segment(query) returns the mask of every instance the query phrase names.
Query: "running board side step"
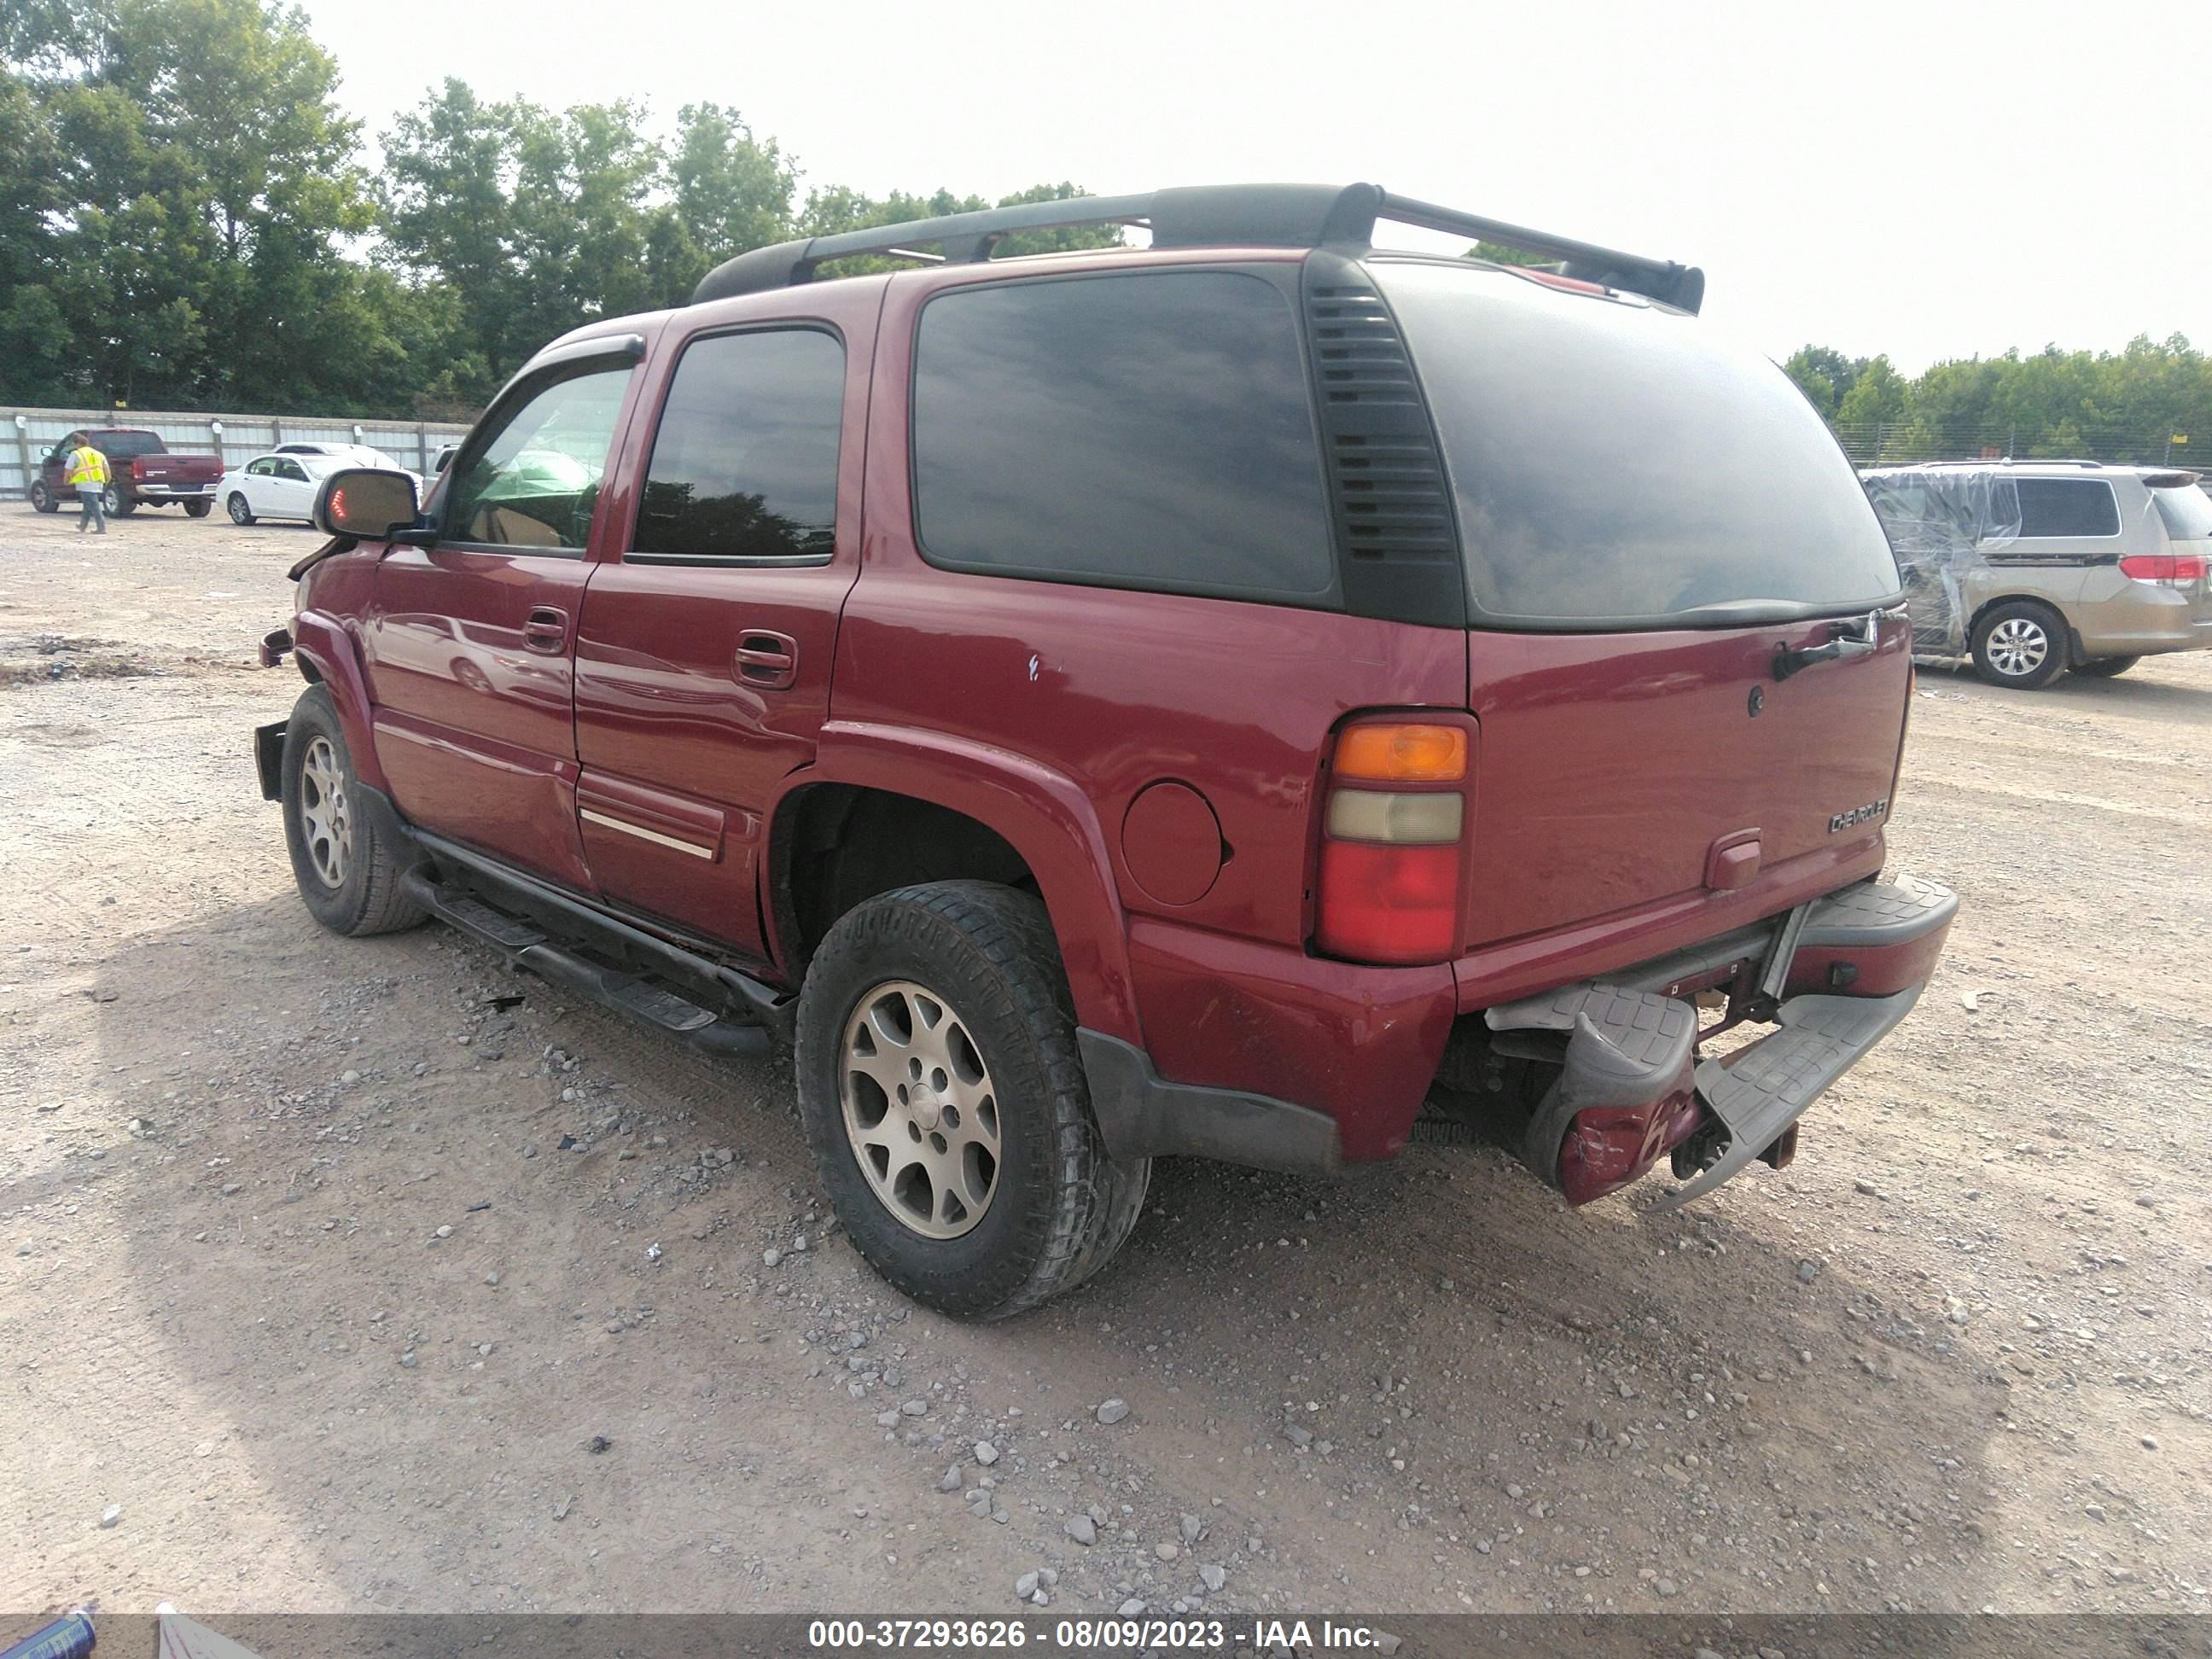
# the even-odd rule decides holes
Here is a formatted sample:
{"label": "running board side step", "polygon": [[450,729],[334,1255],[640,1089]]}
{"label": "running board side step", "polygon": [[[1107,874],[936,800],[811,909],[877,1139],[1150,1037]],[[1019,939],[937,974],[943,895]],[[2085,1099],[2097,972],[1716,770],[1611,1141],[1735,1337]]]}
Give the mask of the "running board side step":
{"label": "running board side step", "polygon": [[1717,1162],[1654,1206],[1659,1212],[1675,1210],[1711,1191],[1755,1160],[1798,1120],[1812,1103],[1907,1016],[1924,987],[1917,984],[1881,999],[1802,994],[1781,1004],[1778,1015],[1780,1030],[1724,1058],[1703,1060],[1694,1072],[1697,1094],[1729,1129],[1729,1148]]}
{"label": "running board side step", "polygon": [[494,908],[473,896],[440,884],[420,866],[404,873],[400,883],[410,897],[448,924],[502,951],[514,965],[658,1027],[709,1053],[727,1056],[766,1054],[774,1044],[771,1033],[761,1025],[734,1019],[697,1004],[647,976],[593,963],[553,941],[531,923]]}

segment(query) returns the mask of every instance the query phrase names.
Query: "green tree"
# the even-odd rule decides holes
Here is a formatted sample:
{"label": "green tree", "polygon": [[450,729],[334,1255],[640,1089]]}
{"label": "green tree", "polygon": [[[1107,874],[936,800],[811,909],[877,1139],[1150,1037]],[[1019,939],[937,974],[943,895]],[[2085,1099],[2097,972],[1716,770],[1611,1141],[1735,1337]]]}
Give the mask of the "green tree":
{"label": "green tree", "polygon": [[1855,427],[1900,421],[1905,416],[1909,398],[1909,384],[1898,374],[1886,356],[1877,356],[1867,362],[1847,392],[1839,398],[1835,416],[1840,424]]}
{"label": "green tree", "polygon": [[445,397],[464,390],[481,398],[545,342],[596,317],[648,309],[666,301],[668,245],[656,239],[656,194],[663,182],[665,158],[661,145],[645,132],[643,107],[629,101],[578,106],[557,115],[525,100],[485,104],[464,82],[449,78],[386,136],[381,223],[385,240],[423,288],[442,289],[458,309],[453,354],[428,378]]}
{"label": "green tree", "polygon": [[1822,415],[1832,418],[1841,400],[1847,395],[1867,365],[1864,359],[1852,360],[1831,348],[1808,344],[1796,352],[1781,366]]}
{"label": "green tree", "polygon": [[797,171],[773,139],[757,141],[737,112],[710,102],[682,106],[668,160],[669,200],[658,210],[647,232],[651,285],[661,305],[684,304],[702,275],[721,260],[790,236]]}
{"label": "green tree", "polygon": [[386,244],[416,276],[416,290],[438,292],[453,313],[445,359],[419,378],[440,396],[473,401],[484,395],[539,343],[522,338],[514,314],[521,299],[512,201],[514,112],[509,106],[483,104],[466,84],[450,76],[414,110],[403,114],[382,142],[386,165],[379,183],[381,232]]}
{"label": "green tree", "polygon": [[302,12],[253,0],[99,0],[97,4],[46,7],[8,34],[22,70],[10,80],[26,92],[53,149],[33,234],[5,237],[17,270],[2,328],[58,330],[63,352],[9,358],[0,373],[11,394],[140,404],[187,402],[224,407],[270,399],[328,379],[324,365],[368,366],[386,337],[362,267],[345,256],[344,243],[371,226],[356,125],[337,109],[337,64],[309,36]]}

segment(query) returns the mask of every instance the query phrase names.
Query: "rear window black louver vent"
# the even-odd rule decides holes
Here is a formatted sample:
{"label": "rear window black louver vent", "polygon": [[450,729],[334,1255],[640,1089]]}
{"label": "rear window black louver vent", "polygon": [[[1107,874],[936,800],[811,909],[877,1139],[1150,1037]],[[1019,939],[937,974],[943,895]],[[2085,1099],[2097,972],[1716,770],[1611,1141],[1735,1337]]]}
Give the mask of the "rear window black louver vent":
{"label": "rear window black louver vent", "polygon": [[1404,341],[1385,302],[1370,285],[1309,281],[1304,295],[1347,608],[1357,613],[1433,625],[1463,626],[1465,614],[1457,538],[1448,483],[1431,422]]}

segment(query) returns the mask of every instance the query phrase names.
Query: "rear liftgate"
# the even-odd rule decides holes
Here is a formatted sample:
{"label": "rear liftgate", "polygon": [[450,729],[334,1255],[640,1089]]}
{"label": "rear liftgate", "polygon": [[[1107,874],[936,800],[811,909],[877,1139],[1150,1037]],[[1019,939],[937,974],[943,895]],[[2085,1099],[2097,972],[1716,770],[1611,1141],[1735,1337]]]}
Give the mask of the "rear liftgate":
{"label": "rear liftgate", "polygon": [[[1586,982],[1486,1011],[1491,1030],[1566,1033],[1560,1073],[1537,1105],[1521,1151],[1532,1169],[1577,1205],[1606,1194],[1639,1177],[1659,1156],[1702,1135],[1719,1155],[1657,1206],[1668,1211],[1705,1194],[1759,1158],[1785,1163],[1789,1135],[1808,1106],[1902,1020],[1918,999],[1957,906],[1948,889],[1911,878],[1856,886],[1790,911],[1765,941],[1717,940],[1705,963],[1674,957],[1615,983]],[[1759,960],[1754,981],[1737,984],[1735,997],[1779,1029],[1726,1057],[1698,1060],[1697,1012],[1691,1001],[1653,989],[1726,963],[1748,945]],[[1809,978],[1834,989],[1787,994]],[[1863,994],[1833,994],[1864,981]]]}

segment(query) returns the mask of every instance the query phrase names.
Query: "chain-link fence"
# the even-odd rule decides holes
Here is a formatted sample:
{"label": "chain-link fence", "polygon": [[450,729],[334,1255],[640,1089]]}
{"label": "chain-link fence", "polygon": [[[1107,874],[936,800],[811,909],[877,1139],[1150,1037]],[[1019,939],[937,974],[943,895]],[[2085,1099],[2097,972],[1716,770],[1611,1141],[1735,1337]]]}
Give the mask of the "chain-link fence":
{"label": "chain-link fence", "polygon": [[309,441],[365,445],[384,452],[399,465],[427,475],[440,448],[465,434],[465,424],[428,422],[354,421],[341,417],[116,410],[104,410],[40,409],[0,406],[0,497],[22,498],[44,458],[68,434],[90,426],[152,430],[173,452],[221,455],[228,466],[237,466],[284,443]]}
{"label": "chain-link fence", "polygon": [[[2056,425],[2028,428],[1997,423],[1932,423],[1923,418],[1896,422],[1830,423],[1848,455],[1859,467],[1904,465],[1926,461],[2075,459],[2212,471],[2212,430],[2195,427],[2063,422]],[[2201,450],[2204,460],[2191,460]]]}

